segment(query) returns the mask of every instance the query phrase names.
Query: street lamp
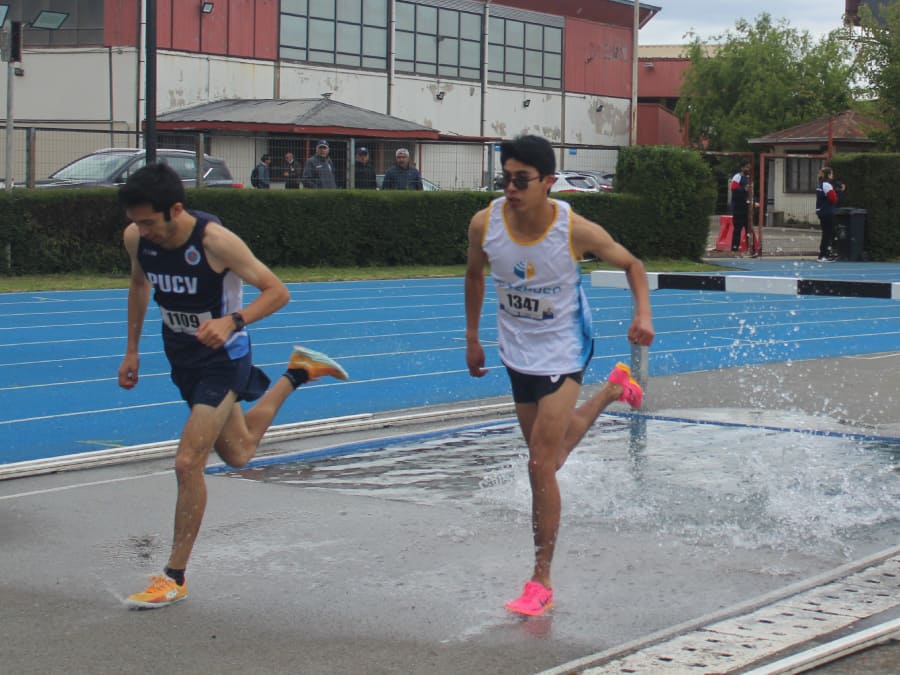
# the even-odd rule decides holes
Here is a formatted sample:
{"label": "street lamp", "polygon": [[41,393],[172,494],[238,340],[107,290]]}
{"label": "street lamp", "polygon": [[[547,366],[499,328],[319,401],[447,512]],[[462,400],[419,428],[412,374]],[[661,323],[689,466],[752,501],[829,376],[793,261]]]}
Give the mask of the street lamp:
{"label": "street lamp", "polygon": [[3,29],[6,46],[3,51],[3,57],[7,62],[7,93],[5,179],[7,189],[12,189],[14,184],[12,173],[13,137],[14,129],[14,91],[15,63],[21,61],[22,33],[25,26],[36,29],[49,30],[58,30],[70,15],[66,12],[61,12],[46,10],[41,10],[30,24],[24,24],[20,21],[6,21],[9,10],[9,4],[1,4],[0,9],[0,29]]}

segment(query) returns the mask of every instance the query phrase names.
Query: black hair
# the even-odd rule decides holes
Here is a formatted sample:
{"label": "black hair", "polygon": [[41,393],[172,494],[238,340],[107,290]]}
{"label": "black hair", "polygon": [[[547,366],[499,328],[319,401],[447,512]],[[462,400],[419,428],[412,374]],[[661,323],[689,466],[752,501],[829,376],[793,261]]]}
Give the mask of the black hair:
{"label": "black hair", "polygon": [[535,168],[541,177],[556,174],[556,157],[552,146],[545,138],[534,135],[523,135],[511,140],[502,140],[500,152],[501,166],[505,164],[507,159],[513,159]]}
{"label": "black hair", "polygon": [[260,161],[264,162],[270,160],[270,155],[268,154],[263,154],[261,157]]}
{"label": "black hair", "polygon": [[126,209],[147,204],[151,205],[154,211],[164,213],[166,222],[171,219],[170,209],[174,204],[185,201],[185,193],[184,186],[180,177],[171,167],[163,163],[153,163],[145,166],[131,174],[125,183],[119,188],[118,199],[120,205]]}

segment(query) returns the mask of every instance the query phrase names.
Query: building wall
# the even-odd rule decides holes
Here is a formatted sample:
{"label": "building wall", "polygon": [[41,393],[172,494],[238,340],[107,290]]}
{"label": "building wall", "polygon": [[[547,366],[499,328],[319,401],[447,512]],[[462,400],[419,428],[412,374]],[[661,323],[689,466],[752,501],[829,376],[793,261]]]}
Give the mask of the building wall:
{"label": "building wall", "polygon": [[678,146],[682,145],[683,137],[678,119],[673,113],[660,104],[640,103],[638,107],[638,145],[669,145]]}
{"label": "building wall", "polygon": [[632,78],[631,57],[633,50],[631,29],[600,24],[574,19],[567,19],[565,29],[564,75],[567,91],[571,92],[603,95],[630,99],[632,90]]}

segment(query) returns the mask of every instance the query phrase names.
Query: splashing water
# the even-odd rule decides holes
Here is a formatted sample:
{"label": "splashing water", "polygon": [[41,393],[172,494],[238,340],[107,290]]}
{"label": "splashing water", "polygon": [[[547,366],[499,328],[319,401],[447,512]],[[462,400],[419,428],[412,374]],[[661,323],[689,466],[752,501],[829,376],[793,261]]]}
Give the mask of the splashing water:
{"label": "splashing water", "polygon": [[[804,433],[801,429],[822,428],[822,418],[808,419],[796,414],[736,410],[718,412],[724,424],[602,416],[558,474],[563,500],[564,518],[606,525],[619,530],[648,531],[720,547],[788,549],[812,554],[837,552],[850,555],[849,539],[865,538],[881,527],[900,528],[900,443]],[[245,478],[373,495],[423,504],[444,502],[486,517],[528,522],[531,508],[525,445],[516,423],[446,433],[424,441],[388,443],[373,451],[306,462],[298,461],[232,473]],[[772,430],[773,425],[801,431]],[[827,428],[841,427],[832,421]]]}

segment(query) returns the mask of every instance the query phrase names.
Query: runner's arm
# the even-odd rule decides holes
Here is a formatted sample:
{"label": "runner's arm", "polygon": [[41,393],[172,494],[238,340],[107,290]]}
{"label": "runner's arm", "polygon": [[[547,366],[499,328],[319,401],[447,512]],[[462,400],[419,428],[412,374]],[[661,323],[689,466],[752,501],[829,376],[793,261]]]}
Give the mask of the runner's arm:
{"label": "runner's arm", "polygon": [[655,334],[653,326],[649,295],[649,286],[643,263],[622,245],[615,241],[603,227],[577,214],[572,213],[572,242],[575,254],[580,259],[589,252],[606,262],[625,271],[635,303],[634,316],[628,332],[628,338],[632,343],[648,347],[653,341]]}
{"label": "runner's arm", "polygon": [[127,305],[127,340],[125,354],[118,371],[118,385],[125,389],[132,389],[137,384],[139,375],[139,345],[144,321],[149,302],[152,287],[137,259],[137,251],[139,240],[139,230],[133,223],[126,227],[124,234],[124,244],[130,259],[131,269]]}
{"label": "runner's arm", "polygon": [[484,368],[485,360],[484,351],[479,339],[479,328],[485,293],[485,267],[487,263],[487,256],[482,248],[482,244],[487,224],[488,212],[486,208],[475,215],[470,222],[468,234],[467,264],[464,283],[466,324],[466,359],[470,374],[474,377],[482,377],[489,371]]}
{"label": "runner's arm", "polygon": [[[245,323],[249,325],[270,315],[288,303],[290,299],[289,291],[282,281],[264,264],[255,256],[243,240],[231,231],[218,223],[209,222],[204,237],[204,249],[213,268],[219,270],[228,269],[241,278],[244,282],[257,288],[261,292],[250,304],[240,310]],[[204,322],[198,329],[197,337],[203,344],[215,348],[221,347],[234,331],[234,321],[230,315]]]}

